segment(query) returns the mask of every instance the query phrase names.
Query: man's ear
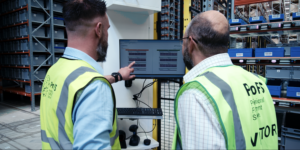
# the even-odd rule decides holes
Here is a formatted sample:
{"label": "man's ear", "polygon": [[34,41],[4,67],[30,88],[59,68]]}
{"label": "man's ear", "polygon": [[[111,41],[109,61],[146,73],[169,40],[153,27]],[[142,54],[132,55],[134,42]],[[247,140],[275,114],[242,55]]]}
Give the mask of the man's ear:
{"label": "man's ear", "polygon": [[189,36],[189,47],[188,51],[191,56],[193,52],[195,48],[195,46],[196,44],[191,36]]}
{"label": "man's ear", "polygon": [[95,28],[95,30],[96,36],[99,38],[103,38],[101,37],[102,35],[102,30],[103,26],[101,22],[98,22]]}

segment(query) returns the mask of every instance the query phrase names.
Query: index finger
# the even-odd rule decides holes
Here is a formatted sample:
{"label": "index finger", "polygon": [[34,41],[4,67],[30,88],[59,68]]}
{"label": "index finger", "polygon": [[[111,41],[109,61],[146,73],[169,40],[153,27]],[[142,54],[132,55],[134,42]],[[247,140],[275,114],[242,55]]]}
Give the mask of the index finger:
{"label": "index finger", "polygon": [[134,62],[131,63],[127,66],[130,68],[135,64],[135,60]]}

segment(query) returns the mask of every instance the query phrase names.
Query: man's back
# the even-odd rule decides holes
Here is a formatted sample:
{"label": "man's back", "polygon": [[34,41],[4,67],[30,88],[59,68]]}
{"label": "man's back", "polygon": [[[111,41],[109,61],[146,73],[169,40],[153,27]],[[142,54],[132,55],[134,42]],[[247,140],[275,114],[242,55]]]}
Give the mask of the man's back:
{"label": "man's back", "polygon": [[[185,95],[189,93],[193,93],[192,89],[197,89],[193,95],[198,93],[202,94],[203,92],[205,98],[203,100],[196,98],[199,103],[194,104],[201,106],[197,109],[201,109],[206,110],[211,116],[207,129],[212,124],[214,124],[211,136],[217,135],[217,133],[223,135],[227,148],[271,148],[277,141],[277,129],[275,111],[271,97],[264,81],[239,67],[235,66],[227,67],[229,66],[221,66],[208,69],[204,73],[185,85],[182,90],[179,91],[178,96]],[[179,129],[183,135],[184,148],[187,148],[191,145],[185,145],[194,140],[187,140],[186,137],[191,135],[186,132],[186,125],[183,125],[183,130]],[[181,113],[186,114],[181,109],[181,104],[177,104],[179,107],[179,126],[185,122],[190,122],[189,119],[185,119]],[[210,137],[203,136],[203,140],[207,141]],[[211,145],[219,140],[217,137],[215,141],[211,141]],[[193,101],[194,97],[190,97],[190,99],[184,101]],[[196,117],[206,117],[202,115],[195,114]],[[212,109],[207,109],[205,105]],[[202,127],[202,132],[207,132],[203,129]],[[197,128],[194,132],[198,133]],[[182,97],[179,101],[183,101]],[[218,144],[222,144],[221,140]],[[213,149],[217,147],[209,147]],[[208,103],[206,105],[206,99]],[[264,131],[263,128],[267,128]],[[189,109],[194,109],[194,107]]]}
{"label": "man's back", "polygon": [[[41,96],[41,121],[42,137],[48,140],[51,146],[51,142],[49,140],[59,141],[57,142],[62,143],[63,148],[72,148],[73,138],[73,130],[72,113],[74,96],[78,90],[87,84],[91,79],[86,77],[85,80],[80,79],[80,83],[78,83],[80,76],[88,72],[97,72],[92,69],[90,65],[85,62],[81,60],[69,60],[64,58],[60,58],[58,62],[51,67],[47,73],[43,86]],[[43,148],[47,148],[49,145],[43,143]],[[57,143],[53,145],[61,145]]]}

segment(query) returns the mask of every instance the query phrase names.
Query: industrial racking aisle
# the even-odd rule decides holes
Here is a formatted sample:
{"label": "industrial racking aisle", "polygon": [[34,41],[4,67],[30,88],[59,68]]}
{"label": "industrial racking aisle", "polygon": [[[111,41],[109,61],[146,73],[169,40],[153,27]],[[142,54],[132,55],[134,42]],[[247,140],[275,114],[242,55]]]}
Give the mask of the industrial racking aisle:
{"label": "industrial racking aisle", "polygon": [[0,89],[1,101],[3,101],[3,95],[7,92],[12,93],[31,98],[31,110],[35,112],[35,97],[41,94],[41,87],[46,74],[50,66],[54,64],[63,53],[67,42],[64,23],[62,16],[63,0],[1,0],[0,3],[0,60]]}

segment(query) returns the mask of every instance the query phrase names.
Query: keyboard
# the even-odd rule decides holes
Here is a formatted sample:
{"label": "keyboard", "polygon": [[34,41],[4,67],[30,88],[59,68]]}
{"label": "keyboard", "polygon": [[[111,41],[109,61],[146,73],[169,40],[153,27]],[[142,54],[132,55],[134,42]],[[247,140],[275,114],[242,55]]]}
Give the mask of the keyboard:
{"label": "keyboard", "polygon": [[118,114],[119,115],[135,115],[150,116],[162,116],[163,114],[161,108],[117,108]]}

